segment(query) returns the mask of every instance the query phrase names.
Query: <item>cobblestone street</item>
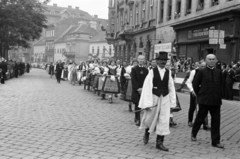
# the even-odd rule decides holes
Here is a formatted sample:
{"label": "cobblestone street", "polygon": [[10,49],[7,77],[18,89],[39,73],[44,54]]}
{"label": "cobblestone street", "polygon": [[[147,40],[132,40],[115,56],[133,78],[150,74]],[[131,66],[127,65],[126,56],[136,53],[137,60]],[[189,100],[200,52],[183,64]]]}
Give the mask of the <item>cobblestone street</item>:
{"label": "cobblestone street", "polygon": [[83,89],[83,86],[72,86],[69,82],[63,81],[59,85],[55,78],[50,78],[45,70],[36,69],[32,69],[30,73],[16,79],[7,80],[5,85],[0,85],[0,159],[18,159],[22,158],[27,159],[56,159],[60,158],[65,159],[74,158],[78,159],[93,158],[112,159],[119,158],[123,159],[127,158],[132,159],[172,159],[189,158],[204,159],[208,158],[231,159],[240,158],[240,101],[224,101],[222,106],[221,127],[222,142],[225,146],[225,150],[218,149],[211,147],[210,132],[201,129],[197,137],[198,141],[194,142],[190,140],[191,129],[187,125],[187,115],[189,104],[189,94],[178,93],[180,101],[183,110],[174,114],[174,121],[179,125],[175,128],[171,128],[171,134],[165,138],[165,146],[169,148],[170,152],[165,152],[155,149],[155,145],[156,135],[151,135],[148,145],[143,145],[142,138],[144,132],[135,126],[133,113],[128,112],[128,103],[115,98],[113,100],[113,104],[100,100],[100,97]]}

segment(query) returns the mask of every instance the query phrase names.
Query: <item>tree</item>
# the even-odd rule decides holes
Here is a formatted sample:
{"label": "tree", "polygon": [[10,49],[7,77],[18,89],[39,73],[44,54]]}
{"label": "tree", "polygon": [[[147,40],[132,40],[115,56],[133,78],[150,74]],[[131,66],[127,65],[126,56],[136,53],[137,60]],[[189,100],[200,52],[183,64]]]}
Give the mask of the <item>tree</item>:
{"label": "tree", "polygon": [[30,42],[39,39],[41,36],[42,30],[47,27],[46,25],[47,21],[46,17],[43,13],[45,8],[43,7],[42,3],[46,3],[50,0],[43,0],[45,1],[37,0],[0,0],[0,56],[5,55],[5,58],[8,51],[8,50],[17,47],[29,48],[30,46]]}

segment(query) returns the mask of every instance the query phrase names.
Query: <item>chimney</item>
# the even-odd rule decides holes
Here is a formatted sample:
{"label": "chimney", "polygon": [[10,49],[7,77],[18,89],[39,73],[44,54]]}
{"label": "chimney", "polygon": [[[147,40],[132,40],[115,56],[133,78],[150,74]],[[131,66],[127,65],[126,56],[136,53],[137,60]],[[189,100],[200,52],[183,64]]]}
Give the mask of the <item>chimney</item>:
{"label": "chimney", "polygon": [[72,6],[68,6],[69,9],[72,9]]}
{"label": "chimney", "polygon": [[98,15],[94,15],[95,20],[97,17],[98,19]]}
{"label": "chimney", "polygon": [[79,7],[74,8],[77,10],[79,10]]}
{"label": "chimney", "polygon": [[54,7],[57,7],[57,4],[53,4]]}

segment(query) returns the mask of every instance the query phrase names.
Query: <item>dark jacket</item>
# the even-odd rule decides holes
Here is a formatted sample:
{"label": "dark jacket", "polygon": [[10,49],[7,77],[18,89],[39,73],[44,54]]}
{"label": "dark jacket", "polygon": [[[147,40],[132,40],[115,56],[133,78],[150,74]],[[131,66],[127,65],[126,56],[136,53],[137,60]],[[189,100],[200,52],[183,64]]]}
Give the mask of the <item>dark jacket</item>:
{"label": "dark jacket", "polygon": [[144,67],[142,67],[136,66],[132,68],[131,74],[132,90],[132,102],[136,104],[138,104],[140,99],[140,95],[138,91],[137,91],[138,89],[143,87],[143,84],[146,77],[148,73],[148,69]]}
{"label": "dark jacket", "polygon": [[234,78],[235,74],[233,70],[231,69],[227,71],[226,82],[226,84],[233,84],[234,82]]}
{"label": "dark jacket", "polygon": [[196,92],[199,105],[200,104],[214,106],[218,106],[222,104],[222,74],[221,70],[217,69],[211,69],[207,67],[203,69],[201,69],[199,70],[194,80],[193,85],[194,91]]}
{"label": "dark jacket", "polygon": [[54,74],[54,67],[55,66],[51,65],[49,67],[49,72],[50,76],[52,74]]}

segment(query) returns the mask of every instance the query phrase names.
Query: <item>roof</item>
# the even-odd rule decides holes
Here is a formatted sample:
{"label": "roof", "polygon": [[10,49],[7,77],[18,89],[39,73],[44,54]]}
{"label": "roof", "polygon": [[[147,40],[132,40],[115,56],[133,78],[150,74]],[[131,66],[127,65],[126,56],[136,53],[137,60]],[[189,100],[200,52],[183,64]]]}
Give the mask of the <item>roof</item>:
{"label": "roof", "polygon": [[105,38],[106,38],[106,32],[104,31],[99,31],[96,36],[93,37],[90,41],[91,43],[98,42],[107,42]]}
{"label": "roof", "polygon": [[93,17],[88,13],[82,10],[73,8],[62,7],[50,5],[45,5],[43,6],[50,10],[59,11],[59,14],[65,12],[63,11],[67,11],[72,14],[74,13],[76,14],[80,14],[85,15],[83,16],[87,19],[92,19]]}
{"label": "roof", "polygon": [[47,38],[44,37],[42,38],[37,42],[34,44],[32,45],[36,46],[40,46],[44,45],[45,47],[45,39]]}

